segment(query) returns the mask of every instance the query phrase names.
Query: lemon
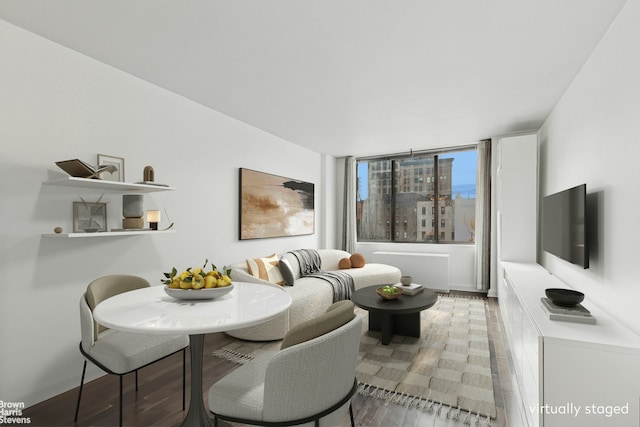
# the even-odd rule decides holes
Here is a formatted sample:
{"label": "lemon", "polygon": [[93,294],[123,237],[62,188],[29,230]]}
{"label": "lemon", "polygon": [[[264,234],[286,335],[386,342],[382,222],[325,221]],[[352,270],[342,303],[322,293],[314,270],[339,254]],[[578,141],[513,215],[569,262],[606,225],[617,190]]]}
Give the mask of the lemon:
{"label": "lemon", "polygon": [[191,274],[187,271],[183,271],[180,275],[179,277],[182,281],[183,280]]}
{"label": "lemon", "polygon": [[229,276],[228,275],[224,275],[217,281],[218,287],[225,287],[230,285],[231,284],[231,280]]}
{"label": "lemon", "polygon": [[200,274],[203,270],[204,269],[197,267],[199,268],[195,268],[192,272],[193,275],[195,276]]}
{"label": "lemon", "polygon": [[170,284],[169,287],[172,288],[180,288],[180,286],[181,280],[178,278],[174,278]]}
{"label": "lemon", "polygon": [[214,277],[216,280],[221,277],[220,276],[219,272],[216,270],[212,270],[207,273],[207,277],[208,276]]}
{"label": "lemon", "polygon": [[213,276],[211,275],[207,275],[204,279],[204,287],[207,288],[212,288],[216,287],[217,283],[217,279]]}
{"label": "lemon", "polygon": [[201,289],[205,284],[205,278],[198,274],[196,275],[194,275],[192,281],[191,285],[193,289]]}
{"label": "lemon", "polygon": [[180,282],[180,288],[183,289],[190,289],[192,288],[192,284],[189,280],[189,282],[182,280]]}

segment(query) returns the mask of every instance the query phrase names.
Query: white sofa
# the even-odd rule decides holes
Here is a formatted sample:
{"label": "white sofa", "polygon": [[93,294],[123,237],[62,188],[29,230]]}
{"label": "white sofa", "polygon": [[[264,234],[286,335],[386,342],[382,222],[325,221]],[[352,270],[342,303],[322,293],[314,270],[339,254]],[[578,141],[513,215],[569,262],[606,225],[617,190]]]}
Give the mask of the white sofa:
{"label": "white sofa", "polygon": [[[292,303],[289,309],[276,318],[262,324],[226,332],[231,336],[242,339],[254,341],[266,341],[282,339],[288,330],[295,325],[323,314],[333,302],[333,287],[323,279],[312,277],[301,277],[300,265],[296,257],[290,253],[285,253],[280,256],[287,259],[292,266],[295,279],[294,286],[281,286],[292,298]],[[339,270],[347,273],[353,278],[355,290],[368,286],[394,284],[400,281],[401,273],[398,268],[386,264],[366,263],[362,268],[339,269],[338,265],[341,259],[351,257],[348,252],[332,249],[317,249],[320,258],[322,271],[334,271]],[[233,281],[259,283],[268,286],[280,286],[253,276],[249,273],[245,260],[229,265],[232,270],[231,277]]]}

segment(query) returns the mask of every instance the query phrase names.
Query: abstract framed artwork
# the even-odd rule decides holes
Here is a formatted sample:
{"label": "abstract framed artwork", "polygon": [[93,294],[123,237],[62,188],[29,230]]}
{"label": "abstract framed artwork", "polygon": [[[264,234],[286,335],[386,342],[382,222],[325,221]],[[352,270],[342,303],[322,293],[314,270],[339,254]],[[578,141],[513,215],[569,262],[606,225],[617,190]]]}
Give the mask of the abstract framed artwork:
{"label": "abstract framed artwork", "polygon": [[240,226],[239,235],[241,240],[314,234],[315,217],[314,206],[314,184],[302,181],[248,169],[240,168]]}
{"label": "abstract framed artwork", "polygon": [[73,202],[73,233],[86,232],[103,232],[107,231],[107,203],[89,203],[82,201],[84,202]]}
{"label": "abstract framed artwork", "polygon": [[97,154],[97,168],[111,166],[111,168],[104,172],[100,173],[100,179],[111,181],[123,182],[125,181],[124,170],[124,158],[105,155],[103,154]]}

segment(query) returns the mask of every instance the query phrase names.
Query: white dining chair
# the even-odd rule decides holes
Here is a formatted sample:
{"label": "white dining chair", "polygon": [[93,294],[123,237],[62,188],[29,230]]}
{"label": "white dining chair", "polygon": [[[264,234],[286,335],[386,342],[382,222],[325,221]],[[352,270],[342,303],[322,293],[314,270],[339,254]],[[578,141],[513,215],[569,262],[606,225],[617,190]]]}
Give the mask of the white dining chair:
{"label": "white dining chair", "polygon": [[77,422],[85,374],[88,360],[107,373],[119,376],[119,425],[122,426],[123,401],[123,376],[131,372],[135,372],[135,389],[138,390],[138,370],[144,367],[176,353],[182,351],[183,386],[182,401],[184,411],[185,405],[185,360],[186,348],[189,344],[188,336],[171,336],[134,333],[114,330],[106,328],[94,321],[92,311],[102,301],[112,296],[133,290],[150,286],[149,282],[140,277],[128,275],[111,275],[96,279],[89,284],[86,291],[80,299],[80,311],[81,341],[79,347],[81,353],[85,357],[74,419]]}
{"label": "white dining chair", "polygon": [[218,426],[218,420],[265,426],[286,426],[308,424],[332,426],[344,417],[348,409],[352,427],[354,422],[351,400],[357,388],[355,375],[363,320],[354,315],[354,305],[349,299],[332,304],[325,314],[297,325],[288,331],[283,340],[279,351],[264,352],[218,381],[209,389],[209,407],[214,416],[214,426]]}

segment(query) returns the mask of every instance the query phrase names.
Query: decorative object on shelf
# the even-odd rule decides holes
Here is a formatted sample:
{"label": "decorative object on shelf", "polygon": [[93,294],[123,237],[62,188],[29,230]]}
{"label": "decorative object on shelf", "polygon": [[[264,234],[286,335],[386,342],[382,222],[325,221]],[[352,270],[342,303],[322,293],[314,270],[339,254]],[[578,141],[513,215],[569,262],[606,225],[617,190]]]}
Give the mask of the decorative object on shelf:
{"label": "decorative object on shelf", "polygon": [[98,170],[104,167],[108,167],[109,169],[99,173],[100,180],[101,179],[110,181],[125,182],[124,167],[124,158],[117,157],[98,154],[97,156]]}
{"label": "decorative object on shelf", "polygon": [[547,288],[545,291],[546,296],[556,305],[564,307],[573,307],[580,303],[584,300],[584,294],[580,292],[568,289],[556,288]]}
{"label": "decorative object on shelf", "polygon": [[160,222],[161,218],[161,212],[158,210],[148,210],[146,215],[147,219],[148,224],[149,223],[151,230],[158,230],[158,223]]}
{"label": "decorative object on shelf", "polygon": [[376,293],[381,297],[386,300],[392,300],[397,298],[403,293],[403,289],[393,286],[391,286],[387,285],[387,286],[376,288]]}
{"label": "decorative object on shelf", "polygon": [[[96,191],[113,192],[118,192],[119,195],[135,193],[140,196],[149,193],[172,191],[176,189],[167,185],[146,185],[138,183],[132,183],[68,176],[61,176],[41,182],[46,188],[50,186],[69,188],[78,188],[82,191],[90,191],[93,195]],[[143,229],[145,220],[144,209],[140,215],[142,221],[139,228],[124,229],[112,228],[106,229],[109,225],[105,215],[104,220],[100,219],[105,225],[105,229],[99,230],[102,232],[86,232],[77,225],[76,214],[76,208],[72,207],[75,229],[72,225],[59,233],[52,232],[41,234],[45,238],[65,239],[74,238],[104,238],[114,236],[125,236],[158,234],[162,233],[173,234],[172,225],[161,231],[160,230],[153,232],[149,229]],[[117,226],[120,224],[111,224]]]}
{"label": "decorative object on shelf", "polygon": [[124,230],[133,229],[143,229],[144,225],[143,195],[139,194],[128,194],[122,196],[122,210],[123,218],[122,224]]}
{"label": "decorative object on shelf", "polygon": [[100,174],[105,173],[111,173],[115,172],[116,168],[114,165],[107,165],[96,167],[78,159],[68,160],[55,162],[57,166],[58,166],[73,177],[100,179]]}
{"label": "decorative object on shelf", "polygon": [[240,168],[240,240],[314,234],[314,184],[256,171]]}
{"label": "decorative object on shelf", "polygon": [[155,181],[154,172],[154,170],[152,166],[146,166],[143,171],[143,181],[146,183]]}
{"label": "decorative object on shelf", "polygon": [[404,275],[406,276],[402,276],[400,282],[401,280],[402,285],[407,286],[411,285],[412,281],[412,276]]}
{"label": "decorative object on shelf", "polygon": [[54,228],[54,233],[58,234],[62,233],[63,229],[63,228],[58,226]]}
{"label": "decorative object on shelf", "polygon": [[102,232],[107,231],[107,203],[100,203],[103,196],[102,194],[95,203],[91,203],[87,202],[80,196],[81,202],[73,202],[73,232],[79,232],[83,231],[88,233],[95,232]]}
{"label": "decorative object on shelf", "polygon": [[170,218],[166,209],[165,207],[165,213],[167,220],[170,224],[164,229],[161,231],[166,231],[171,229],[174,225],[174,221],[173,223]]}

